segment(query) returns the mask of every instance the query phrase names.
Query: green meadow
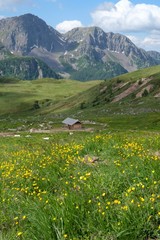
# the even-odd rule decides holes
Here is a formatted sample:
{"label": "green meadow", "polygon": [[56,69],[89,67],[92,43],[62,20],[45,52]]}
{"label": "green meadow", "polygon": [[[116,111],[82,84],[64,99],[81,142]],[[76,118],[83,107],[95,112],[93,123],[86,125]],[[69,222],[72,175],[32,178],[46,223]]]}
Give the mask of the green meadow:
{"label": "green meadow", "polygon": [[24,114],[29,115],[35,110],[35,102],[37,102],[43,113],[45,108],[50,106],[53,109],[56,104],[64,101],[72,96],[76,96],[77,94],[86,90],[98,84],[100,81],[92,81],[84,83],[79,81],[69,80],[42,79],[29,81],[23,81],[11,79],[9,82],[0,82],[0,115],[16,114],[20,115]]}
{"label": "green meadow", "polygon": [[137,132],[118,132],[117,133],[81,132],[45,134],[22,134],[9,137],[1,137],[0,142],[1,146],[0,151],[1,161],[0,174],[1,172],[0,192],[1,203],[0,220],[0,240],[13,240],[17,239],[30,240],[62,240],[66,239],[73,240],[81,240],[88,239],[100,240],[104,239],[119,240],[139,240],[160,239],[160,181],[159,177],[160,167],[160,137],[159,133],[141,131]]}
{"label": "green meadow", "polygon": [[[160,113],[159,115],[160,105],[159,97],[155,97],[159,92],[159,66],[120,76],[112,80],[83,82],[67,80],[46,79],[30,81],[21,81],[14,79],[3,79],[0,84],[0,195],[0,240],[111,240],[160,240]],[[83,124],[83,129],[79,131],[66,131],[61,122],[67,117],[78,118]],[[118,102],[112,102],[118,95],[122,93],[136,81],[140,81],[136,93],[130,95]],[[153,79],[149,83],[152,87],[150,92],[140,98],[135,97],[138,92],[143,89],[142,77]],[[40,132],[30,131],[34,129]]]}

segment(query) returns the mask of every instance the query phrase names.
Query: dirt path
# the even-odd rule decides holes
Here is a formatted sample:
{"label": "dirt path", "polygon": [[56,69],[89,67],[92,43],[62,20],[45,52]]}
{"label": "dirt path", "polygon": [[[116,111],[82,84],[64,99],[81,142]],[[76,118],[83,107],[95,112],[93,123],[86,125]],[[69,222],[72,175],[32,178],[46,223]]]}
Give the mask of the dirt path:
{"label": "dirt path", "polygon": [[95,130],[92,128],[76,129],[78,130],[71,130],[63,128],[56,128],[54,129],[47,130],[39,129],[31,129],[28,131],[22,132],[24,131],[20,132],[0,132],[0,137],[20,137],[20,134],[23,133],[29,134],[36,133],[44,133],[49,134],[61,132],[66,132],[70,133],[79,132],[91,132]]}
{"label": "dirt path", "polygon": [[16,135],[14,133],[8,132],[0,132],[0,137],[10,137]]}

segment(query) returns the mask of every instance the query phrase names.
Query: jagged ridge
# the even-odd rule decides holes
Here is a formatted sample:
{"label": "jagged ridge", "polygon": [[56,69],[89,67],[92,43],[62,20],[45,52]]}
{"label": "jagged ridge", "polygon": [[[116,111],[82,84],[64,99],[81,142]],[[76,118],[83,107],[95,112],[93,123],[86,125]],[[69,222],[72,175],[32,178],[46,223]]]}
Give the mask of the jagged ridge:
{"label": "jagged ridge", "polygon": [[142,49],[139,49],[136,45],[132,43],[130,39],[123,35],[111,33],[105,33],[102,29],[97,27],[81,28],[76,28],[63,35],[58,32],[53,28],[49,26],[41,19],[31,14],[27,14],[17,17],[8,18],[0,20],[0,39],[5,48],[16,55],[25,56],[32,56],[37,57],[46,63],[50,67],[55,69],[68,77],[78,79],[83,81],[91,79],[105,79],[113,77],[126,72],[130,72],[138,69],[155,65],[160,64],[160,53],[156,52],[148,52]]}

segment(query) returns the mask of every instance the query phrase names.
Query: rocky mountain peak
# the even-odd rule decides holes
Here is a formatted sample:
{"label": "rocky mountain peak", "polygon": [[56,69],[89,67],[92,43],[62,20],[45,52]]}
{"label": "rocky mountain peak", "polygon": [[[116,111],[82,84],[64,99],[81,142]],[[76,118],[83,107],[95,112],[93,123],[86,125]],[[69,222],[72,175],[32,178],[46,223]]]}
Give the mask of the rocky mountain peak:
{"label": "rocky mountain peak", "polygon": [[46,24],[43,20],[36,16],[31,14],[26,14],[21,16],[3,19],[0,22],[1,41],[5,44],[6,47],[12,51],[17,53],[20,55],[26,55],[31,52],[33,48],[43,48],[47,50],[48,51],[54,52],[62,50],[64,47],[64,42],[63,36],[51,27]]}
{"label": "rocky mountain peak", "polygon": [[101,28],[97,27],[81,27],[79,28],[75,28],[68,32],[64,35],[67,40],[71,42],[72,41],[77,41],[79,43],[84,42],[88,42],[88,44],[95,45],[99,44],[102,41],[104,41],[106,33],[105,35],[105,33]]}
{"label": "rocky mountain peak", "polygon": [[[26,56],[32,56],[40,59],[53,69],[61,72],[63,76],[79,79],[83,78],[85,80],[98,78],[99,79],[103,79],[108,78],[130,71],[138,70],[137,69],[159,64],[160,62],[160,54],[153,52],[147,52],[144,50],[139,48],[128,38],[122,34],[110,32],[108,33],[104,32],[101,28],[93,26],[89,27],[81,27],[73,29],[65,34],[60,33],[50,26],[46,24],[43,20],[36,16],[29,13],[21,16],[4,19],[0,20],[0,40],[5,48],[6,49],[0,52],[3,60],[8,53],[8,55],[12,54]],[[10,53],[7,52],[8,49]]]}

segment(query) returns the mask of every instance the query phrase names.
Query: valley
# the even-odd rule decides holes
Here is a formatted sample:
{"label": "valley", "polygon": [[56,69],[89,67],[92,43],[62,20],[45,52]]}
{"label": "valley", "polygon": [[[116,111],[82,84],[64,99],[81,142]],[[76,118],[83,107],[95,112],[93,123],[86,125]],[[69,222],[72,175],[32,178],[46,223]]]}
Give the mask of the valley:
{"label": "valley", "polygon": [[[0,153],[1,158],[0,175],[1,182],[0,187],[1,194],[0,215],[0,239],[5,240],[13,240],[17,239],[28,240],[32,239],[61,240],[69,239],[76,240],[100,239],[125,240],[135,240],[158,239],[160,235],[159,221],[160,217],[159,209],[160,197],[159,193],[160,129],[160,105],[159,96],[160,90],[159,79],[160,67],[156,66],[151,68],[139,70],[135,72],[125,74],[109,80],[82,82],[73,80],[57,79],[41,79],[29,81],[20,80],[13,78],[2,78],[0,86],[0,142],[1,146]],[[82,122],[83,126],[82,130],[67,130],[61,122],[67,117],[77,118]]]}
{"label": "valley", "polygon": [[[107,126],[106,130],[113,129],[148,129],[153,129],[158,130],[160,127],[160,121],[159,117],[160,107],[159,95],[160,91],[160,84],[159,79],[160,67],[158,66],[140,70],[130,73],[122,75],[110,80],[101,81],[99,80],[95,81],[83,82],[71,80],[42,79],[30,81],[22,81],[14,79],[3,79],[3,83],[0,84],[1,128],[7,130],[7,124],[9,129],[16,125],[27,131],[29,126],[22,127],[25,121],[28,122],[33,122],[33,125],[44,123],[45,129],[48,122],[52,121],[50,128],[60,127],[63,119],[69,116],[84,121],[95,121],[99,127],[102,123]],[[10,119],[10,123],[5,123],[6,119]]]}
{"label": "valley", "polygon": [[[33,14],[26,14],[19,17],[4,19],[0,20],[0,36],[2,41],[0,48],[0,149],[0,240],[7,240],[118,240],[156,240],[160,239],[160,135],[160,64],[160,53],[137,48],[128,38],[121,34],[107,33],[98,27],[76,28],[62,35]],[[73,130],[62,123],[66,118],[77,119],[82,125],[82,129]],[[33,29],[29,28],[32,23]]]}

